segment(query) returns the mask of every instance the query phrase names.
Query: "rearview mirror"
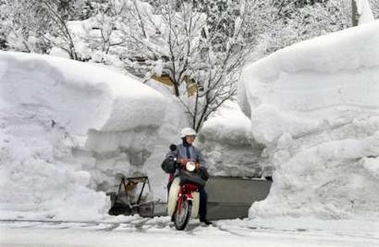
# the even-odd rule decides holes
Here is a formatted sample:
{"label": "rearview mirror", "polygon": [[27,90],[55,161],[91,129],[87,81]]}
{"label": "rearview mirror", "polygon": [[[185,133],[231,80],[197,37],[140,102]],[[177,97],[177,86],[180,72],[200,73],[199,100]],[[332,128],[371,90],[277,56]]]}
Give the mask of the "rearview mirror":
{"label": "rearview mirror", "polygon": [[171,151],[176,151],[177,150],[177,146],[175,144],[171,144],[169,148],[170,148]]}

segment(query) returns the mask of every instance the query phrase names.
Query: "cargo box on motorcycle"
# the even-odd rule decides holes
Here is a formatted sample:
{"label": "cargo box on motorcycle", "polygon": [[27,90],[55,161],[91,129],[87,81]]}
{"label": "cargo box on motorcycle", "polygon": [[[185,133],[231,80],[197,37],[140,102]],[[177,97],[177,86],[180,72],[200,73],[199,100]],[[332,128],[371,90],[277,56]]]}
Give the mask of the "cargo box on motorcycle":
{"label": "cargo box on motorcycle", "polygon": [[180,183],[179,183],[181,186],[185,184],[191,184],[195,185],[199,187],[204,187],[206,183],[206,181],[202,178],[200,173],[196,172],[190,172],[186,170],[182,169],[181,169],[178,176],[180,180]]}

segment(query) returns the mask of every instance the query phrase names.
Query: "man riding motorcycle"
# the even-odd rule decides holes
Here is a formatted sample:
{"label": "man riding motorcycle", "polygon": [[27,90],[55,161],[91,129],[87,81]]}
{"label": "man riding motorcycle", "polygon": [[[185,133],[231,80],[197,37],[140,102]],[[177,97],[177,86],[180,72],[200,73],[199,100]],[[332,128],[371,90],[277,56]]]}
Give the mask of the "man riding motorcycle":
{"label": "man riding motorcycle", "polygon": [[[191,128],[185,128],[180,132],[180,136],[183,142],[177,146],[176,150],[169,152],[166,156],[166,158],[170,157],[174,157],[180,165],[185,165],[189,161],[194,161],[196,165],[196,169],[202,170],[206,170],[206,163],[199,149],[196,148],[193,144],[197,135],[196,131]],[[200,199],[199,214],[200,218],[200,222],[201,222],[207,225],[211,225],[211,222],[207,220],[206,216],[207,214],[207,204],[208,196],[206,191],[204,187],[199,188]],[[169,190],[172,182],[174,178],[177,175],[178,171],[177,169],[174,173],[169,174],[169,182],[167,186],[168,190]]]}

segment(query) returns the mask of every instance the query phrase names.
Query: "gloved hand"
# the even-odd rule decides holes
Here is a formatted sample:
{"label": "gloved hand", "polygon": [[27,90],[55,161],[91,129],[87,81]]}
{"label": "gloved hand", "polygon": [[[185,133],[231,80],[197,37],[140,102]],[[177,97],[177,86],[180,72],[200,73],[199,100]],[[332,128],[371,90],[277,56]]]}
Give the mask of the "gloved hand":
{"label": "gloved hand", "polygon": [[196,162],[195,164],[196,168],[196,170],[199,170],[200,166],[200,163]]}
{"label": "gloved hand", "polygon": [[178,159],[178,161],[177,161],[180,165],[181,166],[185,166],[187,164],[188,160],[186,159]]}

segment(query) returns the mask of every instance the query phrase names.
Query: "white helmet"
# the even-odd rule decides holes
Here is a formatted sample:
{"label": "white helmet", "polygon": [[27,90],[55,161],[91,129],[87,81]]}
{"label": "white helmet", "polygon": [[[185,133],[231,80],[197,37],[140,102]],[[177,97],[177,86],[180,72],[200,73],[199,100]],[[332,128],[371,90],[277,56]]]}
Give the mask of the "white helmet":
{"label": "white helmet", "polygon": [[185,138],[187,136],[197,136],[197,134],[195,130],[191,128],[185,128],[181,130],[180,134],[180,138]]}

